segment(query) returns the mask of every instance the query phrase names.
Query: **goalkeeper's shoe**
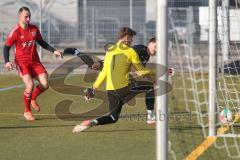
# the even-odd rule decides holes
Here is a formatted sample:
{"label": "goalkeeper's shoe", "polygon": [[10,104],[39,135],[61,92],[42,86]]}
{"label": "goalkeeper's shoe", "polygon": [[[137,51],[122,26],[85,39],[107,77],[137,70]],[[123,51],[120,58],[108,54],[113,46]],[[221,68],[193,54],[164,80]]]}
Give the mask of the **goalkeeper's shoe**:
{"label": "goalkeeper's shoe", "polygon": [[31,100],[31,105],[34,110],[38,112],[40,111],[40,107],[36,100]]}
{"label": "goalkeeper's shoe", "polygon": [[80,124],[75,126],[73,130],[73,133],[77,133],[82,132],[87,129],[91,127],[91,121],[90,120],[86,120],[84,121]]}
{"label": "goalkeeper's shoe", "polygon": [[30,121],[34,121],[35,119],[35,118],[32,114],[30,110],[29,112],[25,112],[24,115],[24,116],[26,119],[26,120]]}
{"label": "goalkeeper's shoe", "polygon": [[156,117],[154,113],[150,113],[152,114],[148,114],[147,117],[147,122],[148,124],[152,124],[156,123]]}

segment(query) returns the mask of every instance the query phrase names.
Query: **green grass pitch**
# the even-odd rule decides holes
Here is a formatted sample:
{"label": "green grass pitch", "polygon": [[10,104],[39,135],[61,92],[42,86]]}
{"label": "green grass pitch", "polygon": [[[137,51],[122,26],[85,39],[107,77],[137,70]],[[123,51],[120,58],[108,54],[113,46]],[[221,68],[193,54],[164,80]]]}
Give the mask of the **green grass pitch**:
{"label": "green grass pitch", "polygon": [[[131,106],[125,105],[122,112],[122,116],[129,115],[125,118],[122,118],[115,124],[94,127],[80,134],[72,134],[72,128],[80,122],[75,120],[70,121],[62,120],[56,117],[55,112],[55,105],[63,99],[68,99],[74,101],[70,109],[72,113],[79,113],[84,112],[97,106],[100,100],[95,99],[87,103],[79,90],[79,95],[68,95],[56,92],[51,88],[38,98],[41,106],[40,113],[33,112],[37,119],[35,122],[27,122],[23,117],[24,106],[23,101],[23,87],[19,87],[0,92],[0,155],[1,159],[8,160],[18,159],[19,160],[72,160],[104,160],[108,159],[115,160],[151,160],[156,159],[155,146],[156,135],[154,125],[147,125],[144,116],[140,117],[131,117],[130,115],[139,115],[146,114],[146,111],[143,98],[137,98],[137,102],[135,106]],[[169,123],[170,132],[169,133],[169,138],[171,142],[170,146],[169,159],[182,159],[188,155],[194,148],[204,140],[201,127],[196,124],[196,118],[192,117],[186,117],[175,114],[185,110],[183,105],[177,103],[177,98],[181,93],[176,92],[169,93],[169,110],[170,114]],[[228,159],[228,154],[225,148],[217,149],[213,146],[203,154],[199,159]],[[2,75],[0,77],[0,88],[5,88],[11,86],[21,85],[22,83],[16,75]],[[66,83],[78,86],[90,86],[91,83],[84,83],[81,76],[74,76],[66,79]],[[222,139],[218,139],[217,143],[222,145],[224,143]],[[237,152],[234,148],[230,150],[233,154]],[[173,85],[179,85],[176,81]],[[173,81],[177,78],[177,74]],[[232,143],[230,138],[229,143]]]}

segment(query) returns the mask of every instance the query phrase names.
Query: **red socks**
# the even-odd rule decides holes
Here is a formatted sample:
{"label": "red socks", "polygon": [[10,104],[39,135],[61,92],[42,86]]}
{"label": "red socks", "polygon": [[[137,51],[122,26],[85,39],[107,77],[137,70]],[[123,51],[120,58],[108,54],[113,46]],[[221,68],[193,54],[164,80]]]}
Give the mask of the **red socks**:
{"label": "red socks", "polygon": [[25,91],[24,92],[24,98],[25,108],[25,112],[27,112],[31,111],[30,105],[31,99],[31,93],[29,93]]}
{"label": "red socks", "polygon": [[31,99],[33,100],[37,100],[36,99],[39,95],[45,91],[43,88],[42,90],[38,84],[34,89],[32,95]]}
{"label": "red socks", "polygon": [[44,89],[41,89],[39,85],[35,87],[32,93],[32,94],[25,91],[24,92],[24,98],[25,108],[25,112],[27,112],[31,111],[30,105],[31,101],[32,100],[36,100],[36,99],[39,95],[45,91]]}

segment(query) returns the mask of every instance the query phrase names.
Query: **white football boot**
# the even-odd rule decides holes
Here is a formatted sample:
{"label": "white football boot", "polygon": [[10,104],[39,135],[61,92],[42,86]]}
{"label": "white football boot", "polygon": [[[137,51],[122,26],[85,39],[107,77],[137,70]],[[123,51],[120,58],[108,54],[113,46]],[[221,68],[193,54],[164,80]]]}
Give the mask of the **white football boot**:
{"label": "white football boot", "polygon": [[84,121],[80,124],[75,126],[72,132],[74,133],[78,133],[82,132],[90,127],[91,127],[91,121],[90,120],[86,120]]}
{"label": "white football boot", "polygon": [[156,122],[156,117],[154,112],[150,113],[148,113],[147,116],[147,123],[150,124],[155,124]]}

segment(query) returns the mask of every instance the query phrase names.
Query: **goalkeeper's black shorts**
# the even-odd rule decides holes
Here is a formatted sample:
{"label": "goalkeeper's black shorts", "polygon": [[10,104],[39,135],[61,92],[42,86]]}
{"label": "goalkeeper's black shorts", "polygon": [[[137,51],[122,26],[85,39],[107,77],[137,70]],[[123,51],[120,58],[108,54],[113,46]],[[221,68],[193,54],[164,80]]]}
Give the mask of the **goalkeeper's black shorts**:
{"label": "goalkeeper's black shorts", "polygon": [[152,92],[151,96],[154,96],[154,90],[153,83],[151,82],[145,81],[147,82],[142,81],[140,82],[135,82],[123,88],[115,90],[109,90],[108,89],[107,94],[109,105],[110,114],[118,118],[122,108],[123,104],[127,103],[137,95],[141,93],[145,93],[150,91],[148,90],[152,90]]}

